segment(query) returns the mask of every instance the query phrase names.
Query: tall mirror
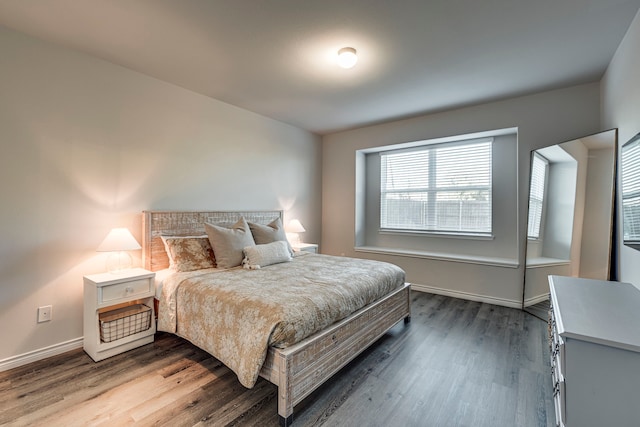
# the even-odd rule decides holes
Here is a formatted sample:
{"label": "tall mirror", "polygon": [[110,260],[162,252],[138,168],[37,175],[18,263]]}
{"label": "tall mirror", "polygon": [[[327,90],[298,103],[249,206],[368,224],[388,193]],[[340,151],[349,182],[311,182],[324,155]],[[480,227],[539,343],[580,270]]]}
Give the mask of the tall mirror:
{"label": "tall mirror", "polygon": [[614,210],[614,196],[617,150],[617,130],[613,129],[567,142],[532,151],[529,196],[526,260],[522,309],[546,321],[549,304],[548,274],[606,280],[610,280]]}

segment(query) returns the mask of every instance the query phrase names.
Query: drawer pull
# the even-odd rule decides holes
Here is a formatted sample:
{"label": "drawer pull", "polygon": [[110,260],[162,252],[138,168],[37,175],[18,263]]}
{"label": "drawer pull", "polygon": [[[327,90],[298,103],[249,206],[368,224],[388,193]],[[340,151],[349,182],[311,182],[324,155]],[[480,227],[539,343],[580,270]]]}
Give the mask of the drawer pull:
{"label": "drawer pull", "polygon": [[126,286],[125,292],[128,294],[130,294],[134,292],[134,289],[132,287],[128,286],[127,288]]}

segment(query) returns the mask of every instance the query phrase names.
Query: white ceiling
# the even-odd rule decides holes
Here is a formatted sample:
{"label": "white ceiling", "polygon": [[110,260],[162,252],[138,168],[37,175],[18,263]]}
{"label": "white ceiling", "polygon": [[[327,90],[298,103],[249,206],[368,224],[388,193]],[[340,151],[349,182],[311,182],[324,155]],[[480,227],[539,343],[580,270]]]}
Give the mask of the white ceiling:
{"label": "white ceiling", "polygon": [[[142,73],[255,112],[320,134],[555,88],[599,80],[640,6],[639,0],[262,0],[0,0],[0,25],[79,50]],[[336,51],[346,45],[358,49],[359,61],[353,69],[343,70],[333,62]]]}

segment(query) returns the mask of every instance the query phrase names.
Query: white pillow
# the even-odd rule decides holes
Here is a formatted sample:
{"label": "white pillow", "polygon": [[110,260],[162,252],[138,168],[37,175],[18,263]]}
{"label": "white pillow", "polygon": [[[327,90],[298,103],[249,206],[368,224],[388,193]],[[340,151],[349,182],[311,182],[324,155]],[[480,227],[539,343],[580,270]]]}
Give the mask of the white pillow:
{"label": "white pillow", "polygon": [[258,269],[265,266],[291,261],[292,258],[289,249],[288,242],[284,241],[276,241],[271,243],[245,247],[243,251],[245,256],[242,263],[245,269]]}

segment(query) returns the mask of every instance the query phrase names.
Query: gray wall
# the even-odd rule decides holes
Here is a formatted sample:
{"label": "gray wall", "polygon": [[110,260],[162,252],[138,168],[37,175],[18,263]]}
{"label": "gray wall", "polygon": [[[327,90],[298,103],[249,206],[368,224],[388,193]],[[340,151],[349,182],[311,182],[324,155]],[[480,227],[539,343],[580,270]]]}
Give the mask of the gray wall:
{"label": "gray wall", "polygon": [[[530,150],[570,140],[599,131],[600,98],[598,82],[445,112],[433,114],[323,136],[322,197],[323,202],[322,229],[322,253],[363,257],[394,262],[406,270],[408,280],[424,290],[517,307],[521,304],[524,267],[522,262],[526,240],[526,217]],[[354,248],[356,151],[363,149],[397,143],[459,135],[513,127],[518,127],[517,167],[518,199],[509,219],[517,225],[501,252],[508,251],[519,261],[517,267],[488,265],[474,260],[444,260],[412,254],[407,256],[356,252]]]}
{"label": "gray wall", "polygon": [[[58,349],[78,345],[82,336],[82,275],[105,271],[105,255],[94,251],[112,227],[128,226],[139,240],[141,232],[141,211],[147,209],[285,209],[285,219],[298,217],[306,227],[305,240],[320,241],[321,141],[316,135],[73,51],[63,49],[0,27],[0,146],[0,199],[0,362],[51,346]],[[37,306],[53,304],[53,321],[36,324]]]}
{"label": "gray wall", "polygon": [[[636,16],[610,64],[601,82],[602,98],[602,118],[603,128],[618,128],[619,132],[618,136],[620,147],[640,131],[640,11]],[[640,288],[640,252],[622,245],[622,231],[621,214],[617,219],[620,280],[632,283]],[[618,199],[618,212],[621,212],[621,203]]]}

